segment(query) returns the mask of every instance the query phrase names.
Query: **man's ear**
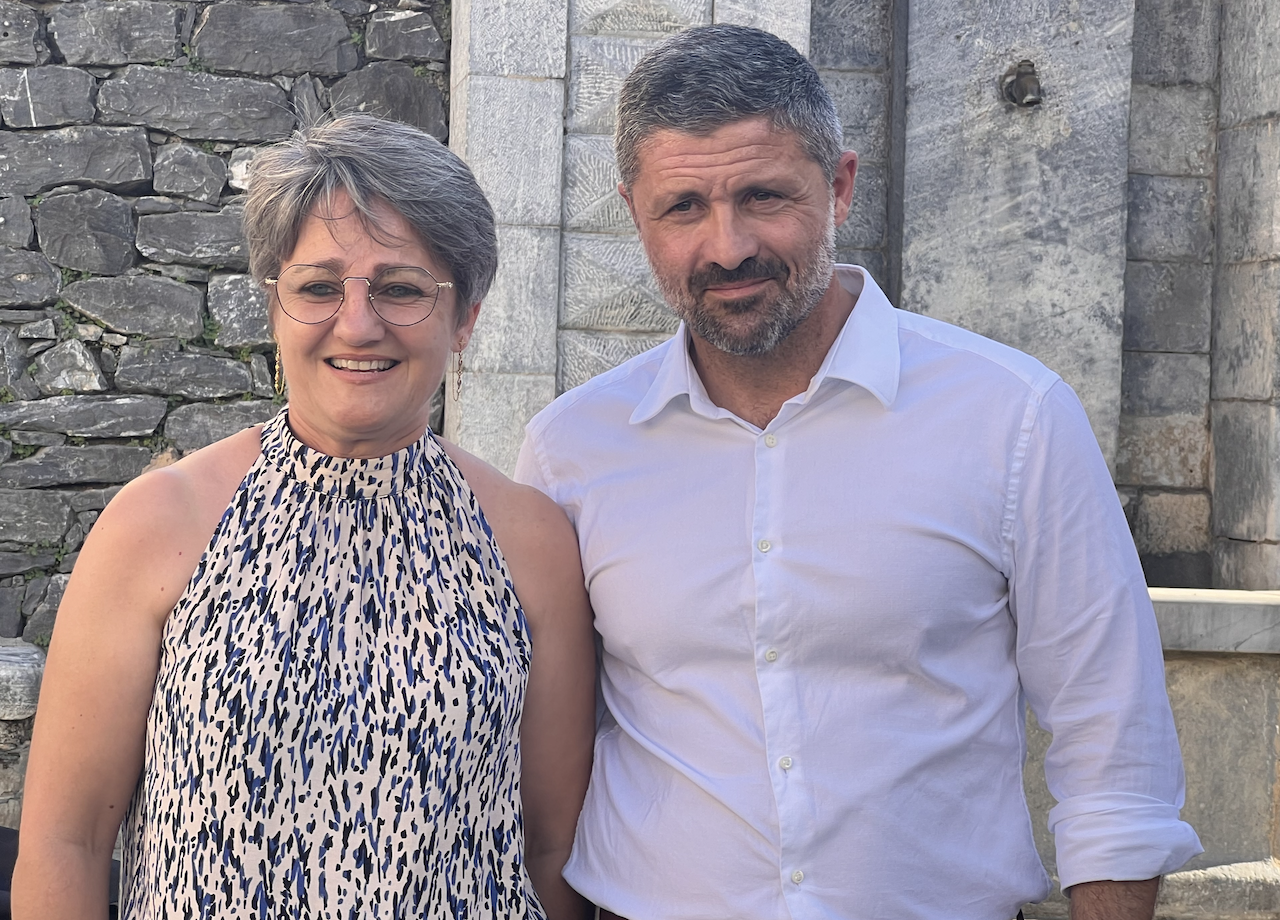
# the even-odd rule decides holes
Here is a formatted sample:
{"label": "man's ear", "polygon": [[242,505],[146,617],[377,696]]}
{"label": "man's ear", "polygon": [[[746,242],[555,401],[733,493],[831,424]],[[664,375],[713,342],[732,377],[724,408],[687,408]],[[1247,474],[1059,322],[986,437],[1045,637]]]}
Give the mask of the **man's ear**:
{"label": "man's ear", "polygon": [[640,227],[636,214],[634,203],[630,192],[624,183],[619,182],[617,189],[619,194],[625,201],[634,225],[639,233]]}
{"label": "man's ear", "polygon": [[854,188],[858,162],[857,154],[852,151],[845,151],[839,159],[832,184],[834,220],[836,226],[842,225],[849,215]]}

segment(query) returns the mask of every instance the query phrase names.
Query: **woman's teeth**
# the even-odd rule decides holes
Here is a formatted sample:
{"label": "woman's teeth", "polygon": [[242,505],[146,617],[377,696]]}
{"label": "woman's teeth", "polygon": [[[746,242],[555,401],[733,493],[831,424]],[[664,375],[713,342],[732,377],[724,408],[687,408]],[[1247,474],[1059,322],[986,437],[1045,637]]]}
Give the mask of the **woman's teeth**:
{"label": "woman's teeth", "polygon": [[338,369],[361,371],[378,371],[387,370],[394,366],[395,362],[391,360],[354,360],[334,358],[327,361],[330,365]]}

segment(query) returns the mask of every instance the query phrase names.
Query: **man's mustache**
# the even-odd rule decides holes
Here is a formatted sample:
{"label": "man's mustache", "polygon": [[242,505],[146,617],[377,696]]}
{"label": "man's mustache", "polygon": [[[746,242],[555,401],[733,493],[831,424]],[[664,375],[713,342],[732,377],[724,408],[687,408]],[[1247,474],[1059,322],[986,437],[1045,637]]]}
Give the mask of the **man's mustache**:
{"label": "man's mustache", "polygon": [[708,287],[762,279],[773,279],[783,286],[791,273],[785,263],[779,259],[759,259],[751,256],[733,269],[726,269],[715,262],[694,272],[689,279],[689,290],[696,295],[701,295]]}

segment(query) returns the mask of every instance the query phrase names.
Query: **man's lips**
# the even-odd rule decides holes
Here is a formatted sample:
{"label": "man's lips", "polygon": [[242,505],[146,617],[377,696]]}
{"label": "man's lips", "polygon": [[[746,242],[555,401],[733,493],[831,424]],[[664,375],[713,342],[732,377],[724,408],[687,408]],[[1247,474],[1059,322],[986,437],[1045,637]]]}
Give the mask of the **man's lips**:
{"label": "man's lips", "polygon": [[386,371],[397,365],[399,362],[391,359],[381,358],[349,358],[333,357],[326,359],[326,363],[337,370],[361,372],[371,372]]}

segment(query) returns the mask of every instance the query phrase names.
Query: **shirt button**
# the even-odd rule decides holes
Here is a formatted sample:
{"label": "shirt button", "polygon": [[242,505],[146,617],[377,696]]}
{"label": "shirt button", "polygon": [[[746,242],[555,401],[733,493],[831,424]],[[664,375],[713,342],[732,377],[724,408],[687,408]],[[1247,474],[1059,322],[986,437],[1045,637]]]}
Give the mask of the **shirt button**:
{"label": "shirt button", "polygon": [[772,434],[766,434],[764,440],[767,447],[772,448],[777,445],[777,437]]}
{"label": "shirt button", "polygon": [[766,660],[771,663],[776,661],[778,657],[778,653],[776,649],[771,648],[766,651],[764,656]]}
{"label": "shirt button", "polygon": [[798,869],[791,874],[791,880],[798,885],[804,880],[804,872]]}
{"label": "shirt button", "polygon": [[772,546],[771,542],[766,539],[759,540],[757,545],[759,550],[763,553],[767,553],[771,550]]}
{"label": "shirt button", "polygon": [[779,766],[784,770],[789,770],[793,765],[793,759],[789,756],[783,756],[779,761]]}

